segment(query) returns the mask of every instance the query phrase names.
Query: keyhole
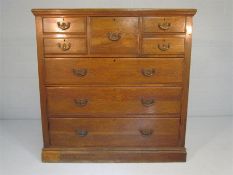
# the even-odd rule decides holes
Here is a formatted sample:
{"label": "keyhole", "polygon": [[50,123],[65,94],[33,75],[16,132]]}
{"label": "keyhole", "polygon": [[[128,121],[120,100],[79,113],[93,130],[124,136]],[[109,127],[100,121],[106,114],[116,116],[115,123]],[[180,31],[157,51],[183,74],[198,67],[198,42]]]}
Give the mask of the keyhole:
{"label": "keyhole", "polygon": [[116,62],[116,59],[114,59],[113,62]]}

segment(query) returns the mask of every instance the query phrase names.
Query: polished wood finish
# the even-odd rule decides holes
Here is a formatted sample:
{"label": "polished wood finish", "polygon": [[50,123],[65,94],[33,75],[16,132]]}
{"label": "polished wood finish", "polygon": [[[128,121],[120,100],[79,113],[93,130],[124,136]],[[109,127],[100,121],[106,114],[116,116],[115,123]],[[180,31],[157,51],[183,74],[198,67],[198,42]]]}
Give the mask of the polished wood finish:
{"label": "polished wood finish", "polygon": [[183,38],[171,38],[165,37],[155,38],[149,37],[151,38],[143,38],[142,45],[142,54],[148,55],[152,54],[150,55],[171,54],[184,54],[184,43],[185,39]]}
{"label": "polished wood finish", "polygon": [[32,9],[36,19],[38,64],[39,73],[41,106],[44,146],[41,159],[45,162],[161,162],[186,161],[185,136],[187,112],[189,76],[191,52],[192,32],[192,17],[196,13],[196,9]]}
{"label": "polished wood finish", "polygon": [[86,38],[76,37],[78,38],[58,38],[60,39],[56,38],[45,38],[44,41],[44,50],[45,54],[83,54],[87,53],[87,47]]}
{"label": "polished wood finish", "polygon": [[[72,85],[76,84],[81,85],[90,85],[88,84],[98,85],[102,84],[104,85],[109,84],[107,85],[116,84],[116,85],[123,84],[137,84],[135,85],[144,84],[167,83],[177,83],[183,81],[183,58],[150,58],[146,59],[142,58],[57,58],[53,59],[45,59],[45,78],[46,84],[51,85],[68,84]],[[85,70],[86,72],[82,75],[78,73]]]}
{"label": "polished wood finish", "polygon": [[[54,17],[56,18],[43,18],[43,32],[47,32],[64,33],[70,33],[85,34],[86,32],[86,19],[85,17],[65,18],[67,17],[59,18]],[[61,26],[63,22],[69,28],[65,28],[59,27],[59,23]]]}
{"label": "polished wood finish", "polygon": [[[124,54],[137,54],[139,45],[138,40],[139,35],[138,32],[139,27],[138,26],[138,18],[136,17],[94,17],[90,18],[90,50],[91,54],[115,54],[119,55]],[[115,38],[113,38],[114,36],[115,34]]]}
{"label": "polished wood finish", "polygon": [[143,20],[143,32],[146,33],[155,33],[159,32],[163,33],[176,32],[185,32],[185,18],[184,16],[176,17],[169,17],[166,16],[162,17],[144,17]]}
{"label": "polished wood finish", "polygon": [[[80,115],[87,114],[179,114],[181,105],[180,106],[181,91],[180,87],[126,87],[111,87],[113,88],[105,87],[51,87],[47,88],[48,110],[48,114],[52,115],[65,114],[69,115],[80,114]],[[76,104],[77,100],[82,100],[84,99],[88,100],[86,106],[80,106]],[[154,100],[153,104],[146,106],[143,104],[143,100],[146,101]]]}
{"label": "polished wood finish", "polygon": [[[59,119],[56,118],[50,119],[50,129],[51,145],[57,147],[162,147],[177,146],[179,137],[179,118],[169,118],[165,119],[155,118],[137,118],[137,116],[132,116],[133,118],[93,118]],[[143,133],[149,130],[152,133]],[[85,131],[86,135],[81,134]]]}
{"label": "polished wood finish", "polygon": [[62,162],[116,162],[153,162],[182,162],[186,161],[186,150],[183,148],[167,148],[163,149],[159,147],[160,148],[146,149],[135,149],[131,148],[129,149],[125,148],[117,149],[112,148],[108,149],[106,148],[98,149],[94,148],[94,149],[89,148],[83,149],[79,149],[75,148],[71,149],[63,148],[65,149],[59,148],[44,148],[42,154],[42,158],[43,162],[55,162],[53,163]]}
{"label": "polished wood finish", "polygon": [[46,86],[44,86],[44,61],[43,57],[44,53],[43,46],[43,42],[42,21],[42,17],[38,16],[35,17],[36,27],[36,32],[37,50],[38,69],[39,79],[40,97],[41,116],[42,125],[43,133],[43,143],[45,148],[49,146],[50,144],[49,132],[48,125],[49,125],[48,120],[46,108],[47,101],[46,92]]}
{"label": "polished wood finish", "polygon": [[179,15],[186,16],[194,16],[198,10],[194,9],[166,9],[142,8],[127,8],[123,9],[111,8],[102,8],[97,9],[91,8],[87,8],[85,9],[32,9],[33,14],[36,16],[41,16],[39,15],[45,16],[54,15],[58,15],[62,16],[67,15],[79,15],[98,16],[147,16],[159,16],[163,15],[170,16],[175,16]]}
{"label": "polished wood finish", "polygon": [[[184,79],[184,87],[182,95],[182,102],[181,115],[181,119],[180,136],[180,146],[185,146],[185,141],[186,125],[187,117],[188,101],[189,83],[191,58],[192,37],[193,36],[189,33],[186,33],[185,39],[186,37],[185,44],[186,47],[185,52],[185,59],[184,68],[185,72]],[[192,27],[193,23],[192,22],[192,17],[187,17],[186,20],[186,25],[187,30],[191,30],[192,32]]]}

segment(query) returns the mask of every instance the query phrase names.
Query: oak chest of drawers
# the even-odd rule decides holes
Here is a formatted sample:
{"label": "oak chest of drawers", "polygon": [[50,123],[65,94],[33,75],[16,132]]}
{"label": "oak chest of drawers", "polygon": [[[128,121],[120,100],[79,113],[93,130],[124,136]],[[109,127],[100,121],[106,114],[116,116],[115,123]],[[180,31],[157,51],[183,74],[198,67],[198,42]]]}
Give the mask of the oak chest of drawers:
{"label": "oak chest of drawers", "polygon": [[176,9],[172,10],[166,9],[84,9],[33,9],[32,11],[36,17],[36,24],[41,105],[44,147],[42,153],[42,160],[46,162],[71,162],[75,161],[88,162],[153,162],[186,161],[185,138],[188,94],[189,74],[191,51],[192,16],[196,13],[196,9]]}

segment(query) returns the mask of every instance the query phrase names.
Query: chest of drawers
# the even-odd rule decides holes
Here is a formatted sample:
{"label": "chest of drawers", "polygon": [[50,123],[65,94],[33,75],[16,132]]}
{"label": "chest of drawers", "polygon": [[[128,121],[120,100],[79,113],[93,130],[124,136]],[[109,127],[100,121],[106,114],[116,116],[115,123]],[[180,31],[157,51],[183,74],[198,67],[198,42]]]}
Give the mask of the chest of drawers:
{"label": "chest of drawers", "polygon": [[185,138],[190,61],[191,49],[192,18],[197,11],[193,9],[107,9],[33,9],[32,11],[36,18],[36,25],[38,60],[40,88],[42,122],[44,143],[41,159],[45,162],[154,162],[186,161]]}

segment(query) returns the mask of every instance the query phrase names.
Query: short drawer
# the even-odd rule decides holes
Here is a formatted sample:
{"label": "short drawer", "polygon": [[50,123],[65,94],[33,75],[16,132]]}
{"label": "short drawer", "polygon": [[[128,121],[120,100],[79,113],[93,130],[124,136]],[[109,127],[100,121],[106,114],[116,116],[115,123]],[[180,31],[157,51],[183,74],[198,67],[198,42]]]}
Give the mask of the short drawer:
{"label": "short drawer", "polygon": [[46,84],[86,84],[84,85],[93,84],[97,85],[100,84],[143,84],[166,83],[173,83],[182,82],[183,72],[183,58],[58,58],[54,59],[45,59]]}
{"label": "short drawer", "polygon": [[123,54],[130,55],[134,54],[134,55],[138,54],[138,49],[139,47],[138,42],[139,38],[138,25],[138,18],[136,17],[91,17],[90,20],[90,50],[91,54],[107,54],[112,55],[117,54],[121,55]]}
{"label": "short drawer", "polygon": [[181,89],[183,88],[177,87],[104,87],[100,86],[94,87],[47,87],[47,99],[48,111],[49,115],[71,115],[94,114],[158,114],[179,114],[181,105]]}
{"label": "short drawer", "polygon": [[81,38],[75,37],[77,38],[45,38],[44,41],[44,50],[45,54],[86,54],[87,52],[87,47],[86,38],[79,37]]}
{"label": "short drawer", "polygon": [[65,119],[58,118],[49,120],[49,124],[50,128],[49,132],[50,134],[50,140],[51,146],[60,147],[153,147],[157,146],[164,147],[177,146],[179,138],[179,124],[180,120],[177,118],[157,119],[151,118],[136,118],[136,115],[135,118],[87,118]]}
{"label": "short drawer", "polygon": [[62,18],[58,17],[59,18],[54,17],[56,18],[43,18],[43,31],[46,32],[50,32],[67,33],[65,32],[72,33],[78,33],[82,34],[86,33],[86,18],[84,17],[66,18]]}
{"label": "short drawer", "polygon": [[142,45],[142,54],[149,55],[153,55],[174,54],[184,54],[184,45],[185,39],[183,38],[178,38],[172,37],[174,38],[163,37],[165,38],[143,38]]}
{"label": "short drawer", "polygon": [[178,16],[176,17],[144,17],[143,20],[143,32],[146,33],[166,32],[185,32],[185,17]]}

